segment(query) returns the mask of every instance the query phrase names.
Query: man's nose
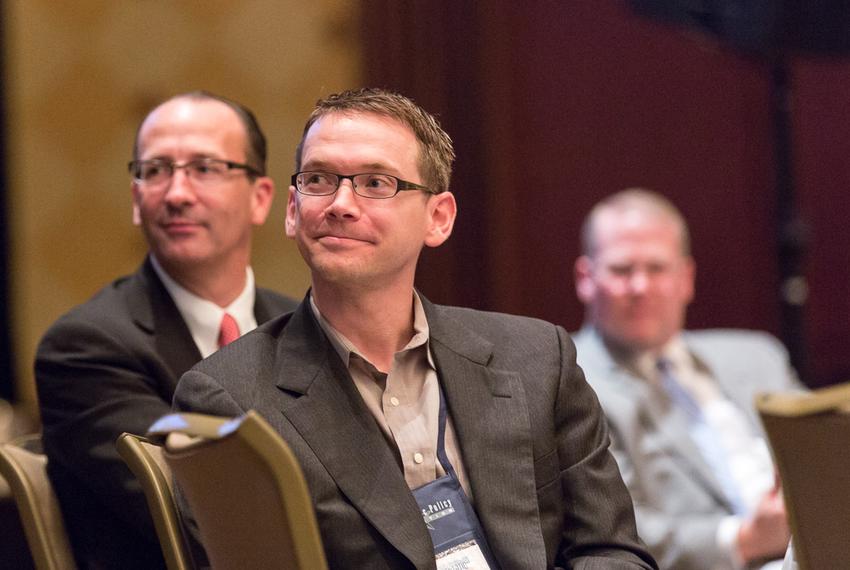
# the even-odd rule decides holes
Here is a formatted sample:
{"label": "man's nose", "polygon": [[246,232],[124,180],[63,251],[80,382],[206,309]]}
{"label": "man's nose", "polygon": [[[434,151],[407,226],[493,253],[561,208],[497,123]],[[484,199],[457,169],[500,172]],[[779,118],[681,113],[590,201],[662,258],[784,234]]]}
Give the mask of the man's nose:
{"label": "man's nose", "polygon": [[343,179],[334,195],[332,201],[327,210],[328,216],[338,218],[354,218],[359,217],[360,207],[357,195],[354,190],[353,182],[348,179]]}
{"label": "man's nose", "polygon": [[641,294],[646,292],[650,284],[650,280],[646,271],[642,270],[634,270],[630,276],[629,281],[629,287],[631,292],[635,294]]}
{"label": "man's nose", "polygon": [[172,175],[167,184],[165,191],[166,193],[165,198],[167,202],[172,205],[179,205],[193,202],[196,198],[195,189],[189,175],[188,169],[182,168],[175,168]]}

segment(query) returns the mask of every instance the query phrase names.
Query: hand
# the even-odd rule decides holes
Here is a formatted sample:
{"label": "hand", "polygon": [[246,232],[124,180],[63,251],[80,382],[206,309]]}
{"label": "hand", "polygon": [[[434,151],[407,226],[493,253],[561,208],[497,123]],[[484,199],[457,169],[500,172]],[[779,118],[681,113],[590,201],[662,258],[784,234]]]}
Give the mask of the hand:
{"label": "hand", "polygon": [[746,563],[758,560],[778,558],[783,556],[787,548],[790,538],[790,530],[780,485],[776,485],[760,501],[754,514],[749,518],[744,520],[738,534],[738,551]]}

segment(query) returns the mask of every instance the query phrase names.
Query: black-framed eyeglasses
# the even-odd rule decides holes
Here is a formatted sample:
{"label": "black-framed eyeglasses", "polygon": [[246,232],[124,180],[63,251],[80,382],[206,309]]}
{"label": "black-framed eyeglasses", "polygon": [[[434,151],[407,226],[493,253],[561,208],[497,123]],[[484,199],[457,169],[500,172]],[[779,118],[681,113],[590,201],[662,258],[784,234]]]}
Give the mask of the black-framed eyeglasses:
{"label": "black-framed eyeglasses", "polygon": [[128,169],[135,181],[141,184],[151,186],[163,185],[171,179],[176,169],[184,169],[190,180],[194,183],[202,185],[214,185],[223,181],[231,169],[244,170],[249,176],[258,177],[264,175],[250,165],[230,161],[205,157],[191,160],[181,164],[165,159],[136,160],[128,162]]}
{"label": "black-framed eyeglasses", "polygon": [[438,192],[425,186],[410,182],[388,174],[374,173],[365,173],[346,175],[320,171],[302,171],[291,176],[291,183],[300,194],[307,196],[327,196],[336,193],[343,179],[350,180],[356,194],[363,197],[373,199],[386,199],[394,197],[398,192],[416,190],[434,194]]}

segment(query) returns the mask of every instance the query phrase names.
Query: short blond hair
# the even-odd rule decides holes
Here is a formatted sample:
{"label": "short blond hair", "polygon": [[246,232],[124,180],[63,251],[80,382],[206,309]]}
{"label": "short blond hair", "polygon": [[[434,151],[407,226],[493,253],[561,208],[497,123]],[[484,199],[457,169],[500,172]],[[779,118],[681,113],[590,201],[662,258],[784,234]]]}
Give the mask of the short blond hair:
{"label": "short blond hair", "polygon": [[196,101],[216,101],[222,103],[228,107],[236,114],[244,128],[246,137],[245,162],[254,169],[256,173],[249,171],[245,172],[252,180],[258,172],[262,176],[266,176],[267,144],[266,138],[253,111],[246,106],[232,99],[203,90],[198,90],[175,95],[159,103],[147,113],[137,128],[133,149],[133,160],[139,160],[140,148],[139,136],[144,125],[150,115],[162,106],[175,100],[184,99]]}
{"label": "short blond hair", "polygon": [[424,183],[437,194],[448,190],[451,176],[452,166],[455,156],[451,138],[441,127],[435,117],[420,107],[410,99],[400,94],[376,88],[360,88],[331,95],[318,101],[305,125],[301,140],[296,148],[295,161],[296,172],[301,170],[304,140],[310,128],[319,118],[332,113],[370,113],[395,119],[412,130],[420,146],[418,165]]}
{"label": "short blond hair", "polygon": [[595,224],[602,213],[608,211],[622,212],[628,210],[637,210],[655,215],[668,220],[676,225],[679,230],[682,255],[691,256],[691,244],[689,228],[681,212],[668,198],[657,192],[644,188],[637,187],[624,189],[601,200],[593,207],[584,220],[581,231],[582,254],[591,257],[596,253],[596,245]]}

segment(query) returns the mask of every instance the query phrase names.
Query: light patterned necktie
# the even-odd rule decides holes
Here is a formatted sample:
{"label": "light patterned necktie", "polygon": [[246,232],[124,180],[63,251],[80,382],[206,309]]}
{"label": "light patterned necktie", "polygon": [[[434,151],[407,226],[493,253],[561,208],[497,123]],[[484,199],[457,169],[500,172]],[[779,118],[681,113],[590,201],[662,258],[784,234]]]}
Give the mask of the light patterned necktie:
{"label": "light patterned necktie", "polygon": [[690,393],[682,386],[675,376],[672,363],[665,358],[660,358],[657,362],[657,367],[663,387],[669,397],[672,404],[683,411],[689,422],[690,434],[701,454],[715,475],[732,507],[735,514],[743,514],[745,510],[737,485],[734,480],[728,462],[728,454],[721,446],[718,436],[707,422],[700,406]]}
{"label": "light patterned necktie", "polygon": [[221,321],[218,339],[218,346],[220,348],[239,338],[240,334],[239,328],[237,323],[233,316],[228,313],[224,313]]}

